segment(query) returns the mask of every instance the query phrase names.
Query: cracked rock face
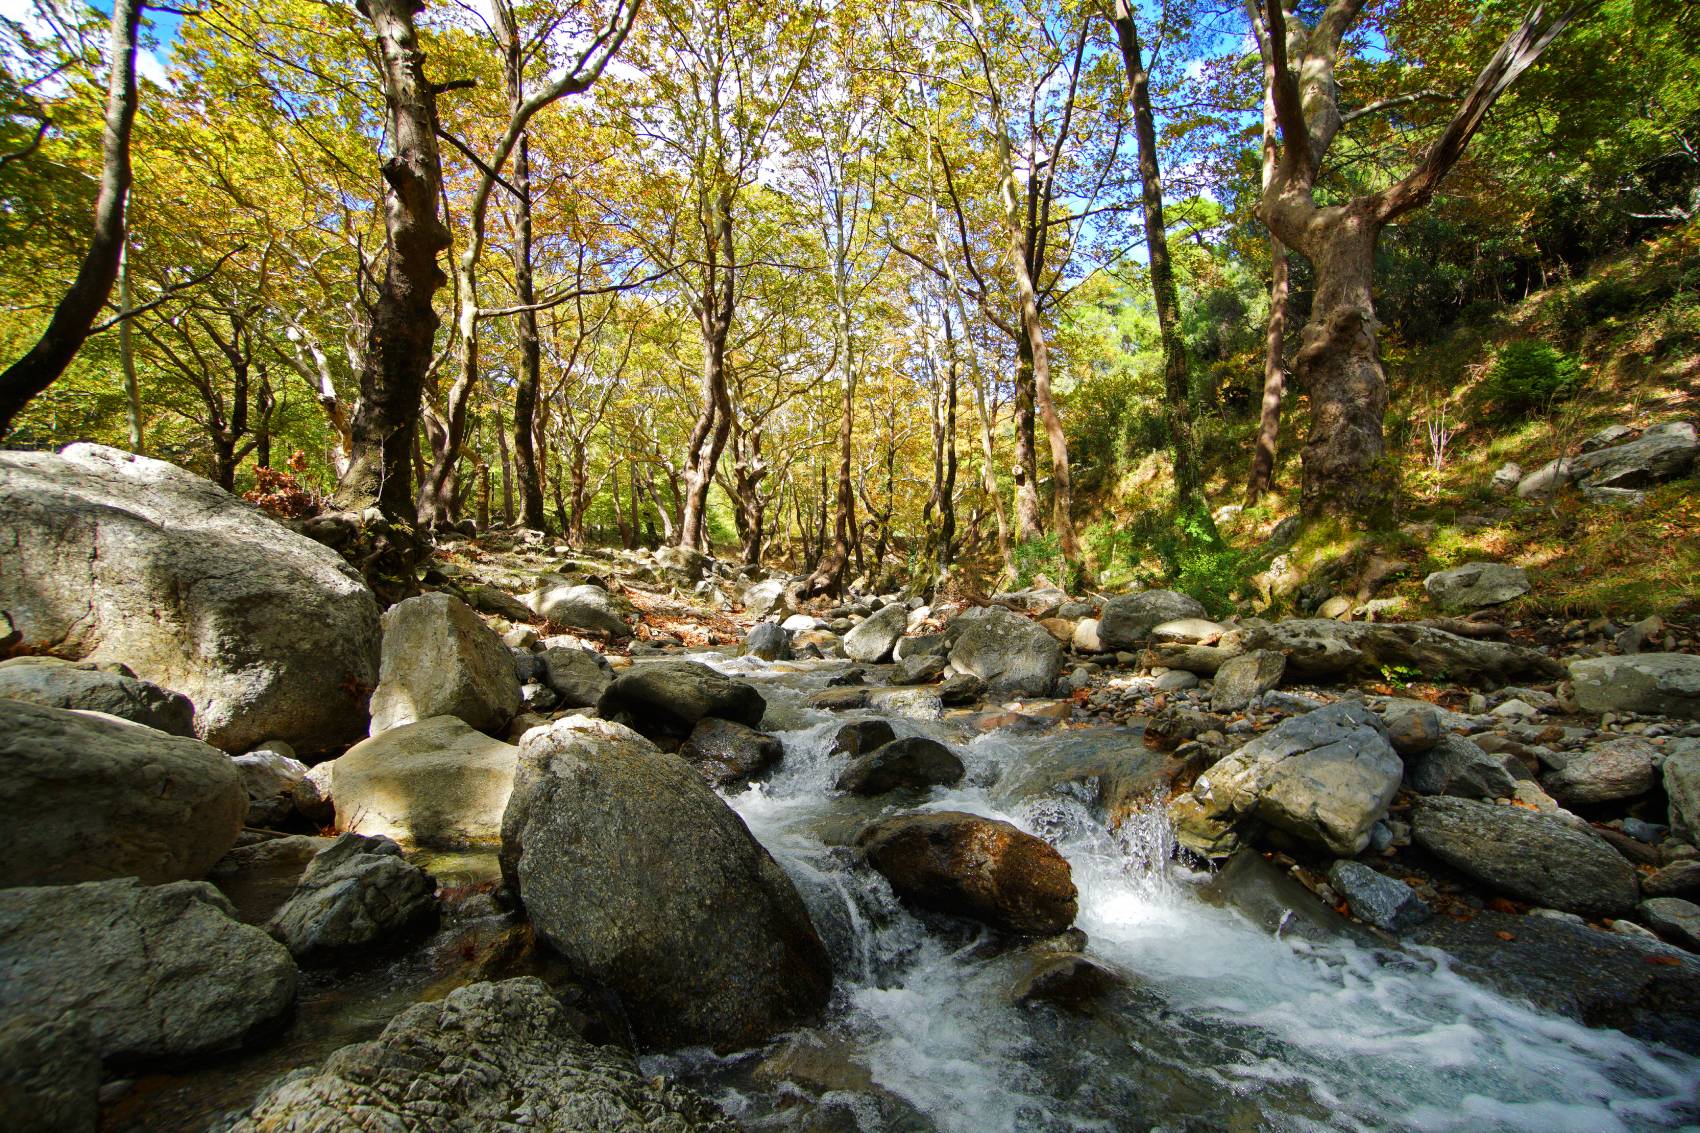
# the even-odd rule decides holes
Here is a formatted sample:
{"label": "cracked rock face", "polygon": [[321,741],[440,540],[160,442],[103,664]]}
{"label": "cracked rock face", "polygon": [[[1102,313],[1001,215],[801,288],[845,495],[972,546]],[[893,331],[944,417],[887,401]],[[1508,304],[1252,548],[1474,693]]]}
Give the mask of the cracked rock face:
{"label": "cracked rock face", "polygon": [[25,645],[40,653],[128,665],[138,678],[181,693],[193,701],[200,738],[226,751],[241,752],[267,739],[284,740],[302,752],[317,752],[357,738],[364,730],[368,694],[377,678],[380,611],[369,589],[335,551],[293,532],[210,482],[175,466],[97,445],[73,444],[60,453],[0,452],[0,527],[8,569],[0,573],[0,600]]}
{"label": "cracked rock face", "polygon": [[736,1133],[737,1126],[710,1102],[688,1090],[643,1075],[631,1058],[615,1048],[589,1045],[574,1033],[566,1013],[539,979],[523,978],[459,987],[440,1002],[416,1004],[394,1018],[378,1039],[338,1049],[321,1067],[299,1070],[272,1086],[234,1127],[233,1133],[284,1133],[308,1129],[433,1130],[442,1133],[493,1133],[497,1130],[643,1130],[658,1133]]}

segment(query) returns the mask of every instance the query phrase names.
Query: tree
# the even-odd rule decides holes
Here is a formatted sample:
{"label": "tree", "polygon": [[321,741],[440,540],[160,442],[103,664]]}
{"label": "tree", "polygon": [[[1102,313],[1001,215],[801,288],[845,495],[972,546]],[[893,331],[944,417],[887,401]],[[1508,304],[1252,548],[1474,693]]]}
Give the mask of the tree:
{"label": "tree", "polygon": [[[60,377],[90,333],[116,282],[125,242],[125,209],[132,178],[130,140],[138,102],[135,62],[139,25],[143,8],[142,0],[113,0],[108,51],[111,57],[107,102],[102,141],[102,164],[89,247],[73,282],[58,303],[43,333],[30,350],[0,373],[0,437],[4,436],[23,407]],[[47,126],[45,119],[34,141],[39,141]]]}
{"label": "tree", "polygon": [[1266,0],[1253,28],[1268,63],[1269,87],[1280,135],[1280,152],[1262,203],[1262,217],[1275,237],[1309,259],[1316,276],[1315,297],[1294,361],[1295,376],[1310,400],[1310,430],[1303,456],[1302,505],[1306,513],[1366,516],[1384,511],[1390,502],[1382,426],[1389,397],[1380,356],[1372,291],[1375,246],[1381,232],[1392,221],[1427,204],[1477,132],[1496,100],[1538,57],[1571,20],[1581,5],[1534,4],[1477,76],[1448,125],[1412,170],[1385,188],[1332,205],[1318,202],[1315,189],[1324,162],[1344,122],[1334,74],[1344,37],[1364,6],[1364,0],[1331,0],[1310,27],[1285,11],[1283,0]]}

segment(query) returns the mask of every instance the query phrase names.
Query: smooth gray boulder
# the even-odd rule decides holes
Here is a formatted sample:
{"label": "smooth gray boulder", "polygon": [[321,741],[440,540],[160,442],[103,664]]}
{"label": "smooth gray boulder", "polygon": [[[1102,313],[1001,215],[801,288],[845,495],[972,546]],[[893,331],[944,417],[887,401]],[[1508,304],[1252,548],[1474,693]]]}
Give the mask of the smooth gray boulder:
{"label": "smooth gray boulder", "polygon": [[242,780],[248,801],[247,826],[267,828],[284,823],[295,813],[297,788],[310,771],[307,765],[283,751],[263,747],[231,758]]}
{"label": "smooth gray boulder", "polygon": [[1277,688],[1285,672],[1286,660],[1284,655],[1275,650],[1255,650],[1225,660],[1215,672],[1211,698],[1212,711],[1227,713],[1243,711],[1266,692]]}
{"label": "smooth gray boulder", "polygon": [[296,960],[304,965],[331,963],[378,951],[387,951],[408,944],[436,926],[439,912],[435,896],[436,883],[431,876],[402,857],[400,847],[391,839],[346,833],[311,859],[296,885],[295,891],[266,927],[268,932],[287,947]]}
{"label": "smooth gray boulder", "polygon": [[285,527],[210,482],[175,466],[97,445],[73,444],[60,453],[0,452],[0,530],[8,532],[8,568],[0,572],[0,603],[30,651],[91,661],[124,663],[142,680],[184,694],[194,705],[200,738],[226,751],[243,751],[266,739],[283,739],[305,753],[323,750],[359,738],[378,667],[379,613],[376,601],[357,573],[335,551]]}
{"label": "smooth gray boulder", "polygon": [[1522,568],[1493,562],[1476,562],[1432,573],[1424,579],[1424,587],[1431,599],[1444,610],[1467,611],[1505,603],[1530,592],[1531,588],[1526,573]]}
{"label": "smooth gray boulder", "polygon": [[536,588],[521,598],[523,603],[545,621],[566,628],[600,633],[616,640],[629,638],[632,632],[616,601],[604,588],[576,579],[558,575],[544,575],[539,577]]}
{"label": "smooth gray boulder", "polygon": [[641,1044],[659,1049],[703,1043],[724,1050],[745,1048],[820,1012],[829,998],[832,976],[828,955],[790,878],[694,769],[623,726],[604,720],[568,718],[528,734],[521,743],[518,778],[503,823],[501,869],[509,891],[519,896],[538,936],[563,956],[577,975],[616,992]]}
{"label": "smooth gray boulder", "polygon": [[777,624],[770,622],[763,622],[752,627],[745,638],[744,655],[768,661],[788,660],[791,656],[790,634]]}
{"label": "smooth gray boulder", "polygon": [[765,700],[752,684],[726,676],[702,664],[690,661],[670,660],[635,665],[617,676],[598,701],[598,711],[603,718],[626,724],[647,736],[688,736],[700,720],[706,717],[727,719],[753,727],[759,726],[766,709]]}
{"label": "smooth gray boulder", "polygon": [[1489,800],[1514,797],[1517,782],[1501,759],[1491,755],[1467,738],[1448,733],[1442,735],[1437,743],[1424,752],[1410,757],[1407,764],[1408,778],[1413,789],[1424,795],[1447,795],[1473,799]]}
{"label": "smooth gray boulder", "polygon": [[356,745],[332,764],[330,791],[339,829],[390,838],[405,845],[451,848],[499,840],[503,813],[512,792],[518,748],[480,733],[455,716],[440,716],[395,728]]}
{"label": "smooth gray boulder", "polygon": [[419,595],[396,604],[383,614],[383,649],[379,683],[372,696],[369,735],[376,736],[392,728],[437,716],[455,716],[483,732],[500,732],[520,709],[520,685],[511,656],[501,639],[467,604],[448,594]]}
{"label": "smooth gray boulder", "polygon": [[1223,645],[1241,651],[1262,648],[1276,649],[1288,655],[1288,675],[1310,680],[1330,680],[1363,676],[1380,677],[1385,668],[1410,669],[1428,678],[1499,687],[1521,678],[1560,678],[1565,671],[1556,661],[1533,649],[1499,642],[1470,639],[1420,624],[1341,622],[1328,619],[1291,619],[1278,622],[1252,622],[1224,637]]}
{"label": "smooth gray boulder", "polygon": [[614,674],[607,660],[599,653],[573,646],[553,646],[533,655],[543,683],[557,695],[560,707],[594,707],[613,680]]}
{"label": "smooth gray boulder", "polygon": [[1582,710],[1590,713],[1631,712],[1700,719],[1700,656],[1680,653],[1641,653],[1630,656],[1603,656],[1571,662],[1569,672],[1576,699]]}
{"label": "smooth gray boulder", "polygon": [[1133,650],[1143,646],[1157,625],[1184,619],[1204,619],[1208,615],[1202,604],[1187,595],[1172,590],[1154,590],[1114,597],[1105,603],[1100,614],[1097,635],[1101,648],[1106,651]]}
{"label": "smooth gray boulder", "polygon": [[296,1071],[270,1085],[230,1133],[292,1133],[369,1130],[373,1133],[407,1130],[436,1133],[502,1133],[523,1128],[539,1131],[653,1131],[657,1133],[736,1133],[739,1127],[700,1095],[641,1071],[633,1059],[615,1046],[592,1046],[576,1034],[571,1016],[540,979],[529,977],[458,987],[440,1001],[416,1004],[399,1013],[376,1040],[342,1047],[319,1066]]}
{"label": "smooth gray boulder", "polygon": [[1387,876],[1362,863],[1348,860],[1337,860],[1328,873],[1329,883],[1346,901],[1353,915],[1388,932],[1400,933],[1425,921],[1433,914],[1431,908],[1410,886]]}
{"label": "smooth gray boulder", "polygon": [[893,740],[852,760],[836,781],[835,788],[855,795],[874,796],[900,789],[926,789],[935,785],[949,785],[959,782],[965,773],[964,764],[943,744],[926,737],[912,736]]}
{"label": "smooth gray boulder", "polygon": [[1570,818],[1538,813],[1522,808],[1441,796],[1416,800],[1412,813],[1413,838],[1417,844],[1453,868],[1508,895],[1537,904],[1589,917],[1621,915],[1634,907],[1639,897],[1635,869],[1610,844]]}
{"label": "smooth gray boulder", "polygon": [[1625,736],[1592,747],[1543,779],[1542,784],[1555,799],[1567,806],[1590,806],[1635,798],[1650,791],[1657,785],[1659,776],[1654,762],[1660,750],[1643,737]]}
{"label": "smooth gray boulder", "polygon": [[194,737],[194,706],[185,696],[135,678],[126,666],[114,663],[72,662],[58,658],[27,656],[0,661],[0,697],[56,708],[95,711],[143,725],[173,735]]}
{"label": "smooth gray boulder", "polygon": [[[1359,702],[1345,701],[1287,720],[1235,750],[1197,778],[1190,796],[1205,824],[1229,829],[1247,818],[1256,819],[1343,856],[1354,856],[1368,845],[1372,825],[1384,817],[1401,781],[1404,765],[1388,743],[1382,721]],[[1199,840],[1200,829],[1182,829],[1183,839]]]}
{"label": "smooth gray boulder", "polygon": [[1643,901],[1638,908],[1638,915],[1643,923],[1664,938],[1690,951],[1700,951],[1700,907],[1687,900],[1673,897],[1659,897]]}
{"label": "smooth gray boulder", "polygon": [[0,874],[0,886],[57,885],[135,875],[150,883],[200,878],[234,844],[249,806],[240,774],[228,755],[195,739],[169,735],[136,724],[0,698]]}
{"label": "smooth gray boulder", "polygon": [[717,787],[741,786],[765,774],[783,758],[783,746],[780,740],[733,721],[710,717],[700,720],[679,750],[680,756],[699,770],[710,783]]}
{"label": "smooth gray boulder", "polygon": [[1394,697],[1381,707],[1380,713],[1394,749],[1403,756],[1413,756],[1432,749],[1442,738],[1444,734],[1439,714],[1434,706],[1424,701]]}
{"label": "smooth gray boulder", "polygon": [[1063,662],[1062,644],[1040,624],[1004,608],[993,606],[974,611],[975,616],[956,619],[953,630],[966,621],[967,626],[955,635],[949,654],[950,667],[983,680],[993,696],[1046,697],[1053,695]]}
{"label": "smooth gray boulder", "polygon": [[1575,473],[1574,460],[1568,457],[1560,457],[1523,476],[1516,485],[1516,493],[1520,498],[1535,499],[1549,498],[1573,481]]}
{"label": "smooth gray boulder", "polygon": [[1587,487],[1629,489],[1649,487],[1685,475],[1700,456],[1700,442],[1693,424],[1686,422],[1669,422],[1646,430],[1636,440],[1584,453],[1572,459],[1572,475]]}
{"label": "smooth gray boulder", "polygon": [[33,1133],[95,1133],[99,1125],[99,1093],[103,1071],[88,1028],[77,1016],[13,1015],[0,1022],[0,1128]]}
{"label": "smooth gray boulder", "polygon": [[843,638],[844,653],[850,660],[863,663],[879,663],[890,659],[894,647],[907,628],[908,610],[900,604],[893,603],[878,610],[853,627]]}
{"label": "smooth gray boulder", "polygon": [[88,1024],[97,1053],[110,1065],[158,1064],[239,1047],[279,1023],[294,1001],[297,970],[286,949],[260,929],[239,923],[229,902],[210,883],[186,881],[150,886],[124,878],[76,885],[0,889],[0,1015],[76,1016]]}
{"label": "smooth gray boulder", "polygon": [[790,613],[794,612],[783,582],[777,579],[770,579],[755,583],[744,590],[740,601],[751,618],[762,619],[773,613]]}

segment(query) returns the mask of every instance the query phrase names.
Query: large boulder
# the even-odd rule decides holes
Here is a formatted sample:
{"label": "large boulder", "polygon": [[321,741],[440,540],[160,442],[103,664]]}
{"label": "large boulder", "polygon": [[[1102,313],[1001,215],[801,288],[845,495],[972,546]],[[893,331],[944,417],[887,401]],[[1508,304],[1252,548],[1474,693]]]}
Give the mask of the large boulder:
{"label": "large boulder", "polygon": [[959,619],[969,624],[956,636],[948,658],[955,669],[982,679],[994,696],[1051,696],[1062,668],[1062,644],[1040,624],[1000,606],[991,606],[975,612],[976,617]]}
{"label": "large boulder", "polygon": [[745,655],[767,661],[789,660],[792,654],[790,634],[776,623],[762,622],[752,627],[745,640]]}
{"label": "large boulder", "polygon": [[1385,815],[1402,779],[1403,764],[1388,742],[1382,721],[1359,702],[1345,701],[1285,721],[1222,759],[1196,780],[1191,797],[1204,818],[1227,828],[1252,817],[1341,856],[1354,856],[1368,845],[1370,828]]}
{"label": "large boulder", "polygon": [[1631,489],[1649,487],[1685,475],[1700,455],[1700,442],[1693,424],[1686,422],[1671,422],[1648,429],[1636,440],[1583,453],[1571,461],[1571,475],[1586,487]]}
{"label": "large boulder", "polygon": [[53,885],[136,875],[149,884],[201,877],[233,845],[243,825],[248,803],[242,780],[228,755],[204,743],[125,722],[0,698],[0,882],[0,886]]}
{"label": "large boulder", "polygon": [[1571,818],[1534,812],[1526,809],[1444,796],[1418,799],[1413,807],[1412,828],[1415,842],[1437,858],[1470,877],[1519,899],[1586,916],[1618,916],[1634,907],[1638,899],[1635,869],[1609,843]]}
{"label": "large boulder", "polygon": [[908,610],[900,603],[893,603],[878,610],[852,628],[844,637],[843,648],[846,656],[853,661],[865,663],[876,663],[889,660],[896,644],[906,630],[908,618]]}
{"label": "large boulder", "polygon": [[478,730],[495,733],[504,728],[518,710],[521,702],[520,685],[511,655],[499,636],[464,602],[444,593],[419,595],[396,604],[383,615],[382,662],[379,683],[372,696],[369,734],[375,736],[392,728],[436,716],[456,716]]}
{"label": "large boulder", "polygon": [[1448,795],[1466,798],[1488,800],[1514,797],[1517,782],[1501,759],[1495,758],[1469,739],[1445,732],[1436,743],[1421,753],[1408,757],[1408,778],[1413,789],[1425,795]]}
{"label": "large boulder", "polygon": [[856,843],[870,864],[888,880],[898,897],[925,909],[976,919],[1004,931],[1049,937],[1070,927],[1077,912],[1077,894],[1068,862],[1052,846],[1006,822],[962,812],[947,811],[896,816],[876,822],[858,833]]}
{"label": "large boulder", "polygon": [[740,786],[767,773],[783,757],[783,746],[780,740],[733,721],[710,717],[700,720],[680,749],[680,756],[697,768],[712,785],[719,787]]}
{"label": "large boulder", "polygon": [[618,604],[606,589],[581,580],[558,575],[544,575],[539,577],[536,588],[522,598],[524,604],[547,622],[566,628],[596,632],[617,640],[630,637],[632,632]]}
{"label": "large boulder", "polygon": [[1286,660],[1284,655],[1274,650],[1256,650],[1224,660],[1215,673],[1211,699],[1212,711],[1226,713],[1243,711],[1265,693],[1278,687],[1285,671]]}
{"label": "large boulder", "polygon": [[340,1048],[320,1066],[297,1071],[272,1084],[230,1133],[296,1133],[308,1130],[429,1130],[444,1133],[495,1133],[499,1130],[653,1130],[657,1133],[736,1133],[738,1126],[700,1096],[641,1071],[629,1055],[612,1046],[592,1046],[576,1034],[571,1015],[539,979],[529,977],[457,988],[441,1001],[415,1004],[394,1017],[377,1039]]}
{"label": "large boulder", "polygon": [[159,1063],[238,1047],[278,1023],[294,1001],[297,970],[286,949],[258,928],[239,923],[229,902],[210,883],[185,881],[153,886],[125,878],[74,885],[0,889],[0,1015],[33,1014],[57,1018],[73,1013],[88,1023],[97,1052],[110,1064]]}
{"label": "large boulder", "polygon": [[835,788],[857,795],[874,796],[901,789],[926,789],[936,785],[950,785],[959,782],[965,773],[964,764],[943,744],[926,737],[912,736],[892,740],[870,752],[858,756],[842,771]]}
{"label": "large boulder", "polygon": [[597,709],[604,718],[624,723],[647,736],[687,736],[704,717],[727,719],[753,727],[758,726],[766,709],[765,700],[752,684],[722,675],[704,664],[687,661],[671,660],[635,665],[615,678],[600,698]]}
{"label": "large boulder", "polygon": [[93,1048],[87,1026],[80,1019],[56,1014],[51,1017],[15,1014],[0,1022],[0,1128],[38,1133],[95,1133],[99,1126],[99,1091],[102,1077],[100,1061]]}
{"label": "large boulder", "polygon": [[1526,573],[1522,568],[1491,562],[1479,562],[1432,573],[1424,579],[1424,587],[1431,599],[1444,610],[1464,611],[1502,604],[1529,593],[1531,588]]}
{"label": "large boulder", "polygon": [[225,751],[242,751],[265,739],[282,739],[304,752],[320,751],[359,737],[379,662],[379,610],[370,590],[335,551],[287,529],[210,482],[172,465],[96,445],[74,444],[59,453],[0,452],[0,530],[7,532],[7,564],[0,572],[0,602],[30,651],[93,661],[125,663],[143,680],[182,693],[194,703],[199,736]]}
{"label": "large boulder", "polygon": [[603,720],[568,718],[528,734],[521,744],[519,774],[503,823],[501,869],[510,891],[520,897],[537,934],[565,957],[577,975],[616,992],[641,1043],[657,1048],[707,1043],[723,1050],[748,1047],[819,1012],[829,997],[832,977],[829,958],[789,877],[696,771],[625,727]]}
{"label": "large boulder", "polygon": [[332,764],[331,793],[339,829],[391,838],[405,845],[447,848],[499,840],[502,820],[513,786],[518,748],[480,733],[455,716],[440,716],[392,729],[356,745]]}
{"label": "large boulder", "polygon": [[1154,590],[1114,597],[1104,604],[1100,615],[1097,635],[1103,651],[1132,650],[1143,646],[1157,626],[1176,620],[1208,617],[1205,608],[1190,596],[1172,590]]}
{"label": "large boulder", "polygon": [[560,707],[594,707],[615,677],[607,660],[599,653],[573,646],[553,646],[533,655],[542,682],[557,695]]}
{"label": "large boulder", "polygon": [[755,583],[746,589],[741,596],[741,602],[748,614],[757,619],[765,618],[771,613],[788,614],[794,612],[784,583],[776,578]]}
{"label": "large boulder", "polygon": [[71,662],[52,657],[23,656],[0,662],[0,697],[51,707],[100,712],[177,736],[194,737],[194,704],[180,694],[135,678],[126,666],[113,663]]}
{"label": "large boulder", "polygon": [[1288,675],[1316,681],[1380,676],[1384,669],[1407,669],[1430,678],[1498,687],[1518,679],[1551,679],[1564,676],[1561,665],[1536,650],[1504,643],[1467,638],[1420,624],[1340,622],[1329,619],[1295,619],[1250,624],[1225,636],[1223,644],[1240,650],[1274,648],[1288,655]]}
{"label": "large boulder", "polygon": [[1570,663],[1569,672],[1578,704],[1586,712],[1634,712],[1700,719],[1700,656],[1677,653],[1642,653],[1629,656],[1607,656],[1583,659]]}
{"label": "large boulder", "polygon": [[302,964],[328,963],[404,945],[433,928],[439,919],[432,876],[402,858],[400,847],[391,839],[346,833],[311,859],[291,896],[268,925],[268,930]]}
{"label": "large boulder", "polygon": [[1635,798],[1652,790],[1660,778],[1654,762],[1660,751],[1647,739],[1636,736],[1625,736],[1600,744],[1573,758],[1543,780],[1543,785],[1556,800],[1567,806],[1590,806]]}

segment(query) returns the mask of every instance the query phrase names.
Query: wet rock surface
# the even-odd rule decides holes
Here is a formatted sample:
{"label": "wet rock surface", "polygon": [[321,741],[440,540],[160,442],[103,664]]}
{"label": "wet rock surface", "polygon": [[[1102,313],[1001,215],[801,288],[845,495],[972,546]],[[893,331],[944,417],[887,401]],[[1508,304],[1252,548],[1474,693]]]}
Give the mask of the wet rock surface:
{"label": "wet rock surface", "polygon": [[959,782],[966,770],[961,761],[946,745],[925,737],[906,737],[893,740],[853,760],[840,775],[835,785],[836,789],[859,795],[879,795],[902,789],[924,789],[937,785],[947,785]]}

